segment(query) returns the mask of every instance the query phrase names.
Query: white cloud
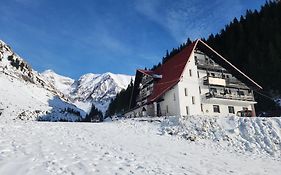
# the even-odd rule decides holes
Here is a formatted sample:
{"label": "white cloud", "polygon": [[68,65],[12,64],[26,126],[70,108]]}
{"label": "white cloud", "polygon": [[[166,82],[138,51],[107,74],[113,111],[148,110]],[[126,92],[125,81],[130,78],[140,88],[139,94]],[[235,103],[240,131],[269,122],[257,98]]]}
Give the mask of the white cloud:
{"label": "white cloud", "polygon": [[[215,0],[211,2],[207,3],[204,1],[191,0],[187,1],[183,0],[175,1],[171,1],[169,0],[161,1],[139,0],[135,2],[135,7],[138,12],[161,26],[170,33],[170,34],[177,42],[181,42],[185,41],[187,37],[191,37],[193,39],[204,37],[212,32],[214,27],[214,23],[219,23],[223,21],[222,23],[226,23],[233,18],[233,14],[237,14],[238,10],[240,13],[241,7],[239,1],[235,1]],[[225,26],[219,26],[221,28]]]}

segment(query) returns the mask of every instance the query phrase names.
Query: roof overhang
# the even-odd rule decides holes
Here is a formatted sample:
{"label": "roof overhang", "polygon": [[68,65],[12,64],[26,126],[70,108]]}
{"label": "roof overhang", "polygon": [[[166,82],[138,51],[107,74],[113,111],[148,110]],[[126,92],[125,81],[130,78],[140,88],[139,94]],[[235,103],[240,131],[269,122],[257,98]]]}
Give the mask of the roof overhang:
{"label": "roof overhang", "polygon": [[197,46],[196,47],[198,48],[213,59],[215,59],[214,61],[218,63],[219,64],[223,64],[224,69],[225,68],[232,73],[236,75],[238,79],[241,79],[245,81],[245,83],[253,88],[263,89],[262,86],[261,86],[248,76],[231,63],[225,58],[208,45],[206,43],[199,39],[197,43],[196,42]]}

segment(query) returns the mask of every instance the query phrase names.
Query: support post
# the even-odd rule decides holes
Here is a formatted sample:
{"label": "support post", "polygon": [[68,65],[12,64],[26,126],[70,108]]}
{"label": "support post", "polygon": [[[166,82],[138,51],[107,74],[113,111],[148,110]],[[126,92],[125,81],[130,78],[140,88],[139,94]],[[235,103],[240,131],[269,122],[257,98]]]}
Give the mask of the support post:
{"label": "support post", "polygon": [[251,104],[252,112],[252,117],[256,117],[256,113],[254,104]]}
{"label": "support post", "polygon": [[156,118],[157,114],[157,102],[153,102],[154,108],[154,115]]}

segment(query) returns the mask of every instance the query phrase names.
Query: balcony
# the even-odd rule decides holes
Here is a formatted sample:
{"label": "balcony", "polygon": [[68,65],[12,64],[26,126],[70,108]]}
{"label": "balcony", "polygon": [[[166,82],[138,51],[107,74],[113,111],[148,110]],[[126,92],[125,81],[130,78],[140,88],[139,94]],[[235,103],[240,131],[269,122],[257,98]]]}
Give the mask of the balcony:
{"label": "balcony", "polygon": [[203,85],[208,85],[206,86],[210,85],[226,87],[238,88],[245,89],[249,89],[245,84],[235,78],[226,78],[216,77],[207,76],[203,77]]}
{"label": "balcony", "polygon": [[218,77],[214,77],[206,76],[204,77],[203,78],[203,84],[206,85],[213,85],[222,86],[226,86],[226,79],[225,79]]}
{"label": "balcony", "polygon": [[213,71],[226,72],[226,70],[222,67],[221,66],[209,61],[203,60],[196,60],[196,64],[198,69]]}
{"label": "balcony", "polygon": [[145,99],[152,93],[152,89],[150,90],[146,90],[148,91],[142,90],[141,91],[138,96],[137,95],[136,101],[141,101]]}
{"label": "balcony", "polygon": [[152,82],[153,80],[153,78],[149,77],[146,77],[142,78],[141,84],[144,86]]}
{"label": "balcony", "polygon": [[225,99],[234,100],[249,101],[254,101],[254,97],[249,95],[242,95],[226,94],[222,94],[213,92],[211,93],[209,92],[205,94],[206,99],[216,98]]}
{"label": "balcony", "polygon": [[249,89],[245,84],[235,78],[227,78],[226,81],[226,86],[230,87],[239,88],[244,88]]}

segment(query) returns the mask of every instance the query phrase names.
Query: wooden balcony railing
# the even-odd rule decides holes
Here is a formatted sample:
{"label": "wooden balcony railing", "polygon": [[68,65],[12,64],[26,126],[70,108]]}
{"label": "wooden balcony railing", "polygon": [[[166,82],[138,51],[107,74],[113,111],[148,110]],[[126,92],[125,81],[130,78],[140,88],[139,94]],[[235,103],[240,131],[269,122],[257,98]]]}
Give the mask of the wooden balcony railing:
{"label": "wooden balcony railing", "polygon": [[206,99],[214,98],[227,99],[234,100],[249,101],[254,101],[254,97],[249,95],[240,95],[228,94],[224,94],[212,92],[209,92],[205,94]]}

